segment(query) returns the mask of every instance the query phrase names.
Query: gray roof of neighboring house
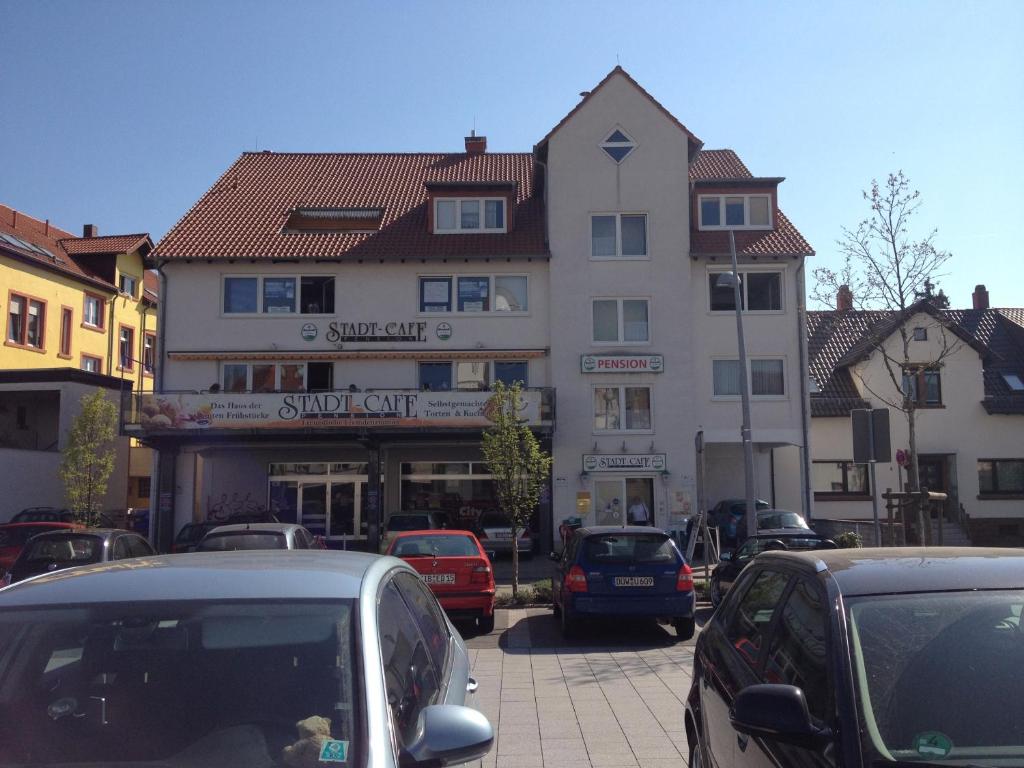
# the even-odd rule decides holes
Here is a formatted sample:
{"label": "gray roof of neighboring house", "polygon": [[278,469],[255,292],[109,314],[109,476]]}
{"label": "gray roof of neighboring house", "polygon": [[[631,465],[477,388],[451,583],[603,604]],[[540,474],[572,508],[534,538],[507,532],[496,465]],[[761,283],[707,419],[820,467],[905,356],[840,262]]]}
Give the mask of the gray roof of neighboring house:
{"label": "gray roof of neighboring house", "polygon": [[[813,311],[807,313],[809,374],[817,381],[820,391],[810,395],[812,417],[847,416],[852,409],[869,407],[858,391],[851,370],[852,366],[869,355],[879,339],[885,339],[899,328],[900,316],[895,312],[865,310]],[[981,310],[938,310],[926,302],[920,302],[907,310],[903,317],[908,318],[920,311],[927,311],[941,321],[964,342],[977,350],[983,361],[984,391],[984,406],[989,413],[1024,414],[1024,393],[1011,390],[1003,374],[1016,374],[1024,379],[1024,308],[993,308]]]}

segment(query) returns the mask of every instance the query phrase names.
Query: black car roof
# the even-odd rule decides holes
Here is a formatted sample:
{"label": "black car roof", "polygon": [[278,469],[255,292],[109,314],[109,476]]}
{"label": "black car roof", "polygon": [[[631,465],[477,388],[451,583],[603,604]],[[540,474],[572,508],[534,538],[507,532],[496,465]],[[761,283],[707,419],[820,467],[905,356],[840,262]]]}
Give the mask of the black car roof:
{"label": "black car roof", "polygon": [[668,534],[662,529],[649,526],[591,526],[578,529],[577,533],[582,536],[613,533],[629,533],[633,534],[642,533],[657,533],[667,536]]}
{"label": "black car roof", "polygon": [[987,589],[1024,589],[1024,549],[967,547],[934,547],[922,548],[907,547],[903,548],[861,548],[803,551],[769,551],[758,556],[757,563],[779,560],[797,564],[831,574],[843,595],[890,594]]}

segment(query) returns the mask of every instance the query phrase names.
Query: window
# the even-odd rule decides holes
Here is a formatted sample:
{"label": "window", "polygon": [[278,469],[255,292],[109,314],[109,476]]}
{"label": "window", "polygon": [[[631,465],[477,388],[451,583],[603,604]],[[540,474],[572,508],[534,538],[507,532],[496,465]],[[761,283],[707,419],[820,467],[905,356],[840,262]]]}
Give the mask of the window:
{"label": "window", "polygon": [[[745,311],[782,311],[781,291],[782,285],[782,272],[748,272],[740,271],[740,290],[741,309]],[[734,292],[732,286],[719,285],[719,278],[726,272],[716,271],[708,273],[709,285],[709,303],[711,312],[735,312]]]}
{"label": "window", "polygon": [[652,429],[651,392],[650,386],[637,387],[614,386],[612,387],[594,387],[594,431],[648,431]]}
{"label": "window", "polygon": [[84,299],[83,312],[83,325],[97,329],[103,329],[105,326],[105,300],[101,297],[90,294],[86,294]]}
{"label": "window", "polygon": [[378,633],[388,706],[395,731],[402,745],[407,744],[414,738],[420,713],[426,706],[435,703],[440,687],[432,656],[418,629],[419,623],[403,599],[393,579],[382,590],[378,605]]}
{"label": "window", "polygon": [[918,341],[926,341],[928,337],[927,334],[927,328],[923,327],[915,327],[913,330],[913,340]]}
{"label": "window", "polygon": [[137,480],[137,497],[149,498],[151,491],[151,477],[139,477]]}
{"label": "window", "polygon": [[902,390],[906,399],[917,407],[937,407],[942,405],[940,375],[939,370],[932,368],[907,368],[903,372]]}
{"label": "window", "polygon": [[71,354],[71,343],[73,316],[73,312],[72,307],[61,307],[60,340],[59,356],[69,358]]}
{"label": "window", "polygon": [[134,298],[136,294],[137,282],[137,278],[129,275],[121,274],[119,280],[119,290],[123,293],[128,295]]}
{"label": "window", "polygon": [[592,258],[642,258],[647,256],[646,214],[596,214],[591,217],[592,233]]}
{"label": "window", "polygon": [[143,363],[143,372],[148,375],[153,375],[155,368],[155,352],[156,338],[154,334],[146,333],[144,337],[143,356],[142,365]]}
{"label": "window", "polygon": [[726,636],[748,665],[753,669],[757,666],[761,650],[777,606],[787,584],[788,577],[782,573],[766,570],[757,574],[740,600],[725,629]]}
{"label": "window", "polygon": [[616,129],[599,145],[609,157],[616,163],[620,163],[632,152],[636,145],[634,141],[627,136],[621,129]]}
{"label": "window", "polygon": [[508,387],[515,382],[519,382],[522,387],[528,386],[528,365],[526,361],[494,361],[494,381],[500,381]]}
{"label": "window", "polygon": [[[784,361],[780,359],[757,358],[749,360],[751,395],[763,397],[778,397],[785,396],[784,376]],[[738,360],[726,359],[715,359],[713,363],[713,396],[718,397],[737,397],[741,395],[740,367]]]}
{"label": "window", "polygon": [[95,373],[100,373],[102,362],[100,358],[88,355],[81,355],[81,369],[88,372]]}
{"label": "window", "polygon": [[979,489],[980,494],[991,494],[995,495],[1008,494],[1020,495],[1024,493],[1024,459],[987,459],[978,461]]}
{"label": "window", "polygon": [[868,479],[868,466],[864,464],[858,464],[848,461],[813,461],[812,466],[812,479],[813,489],[816,495],[827,497],[850,495],[865,496],[871,494]]}
{"label": "window", "polygon": [[457,390],[480,391],[485,391],[490,388],[489,375],[489,363],[485,361],[458,361],[456,365],[456,386]]}
{"label": "window", "polygon": [[122,325],[119,330],[119,367],[121,370],[130,371],[134,369],[134,329]]}
{"label": "window", "polygon": [[[502,275],[456,276],[425,276],[419,278],[419,312],[424,313],[442,312],[446,313],[454,311],[471,313],[488,312],[526,312],[528,308],[528,277],[524,275]],[[453,302],[452,293],[453,284],[457,295],[457,300]]]}
{"label": "window", "polygon": [[418,367],[419,389],[426,391],[447,391],[451,389],[452,369],[452,362],[419,362]]}
{"label": "window", "polygon": [[435,200],[434,233],[499,232],[506,232],[505,217],[505,198],[478,198],[456,199],[443,198]]}
{"label": "window", "polygon": [[225,314],[333,314],[335,307],[335,278],[331,276],[255,276],[249,277],[233,276],[223,277],[223,310]]}
{"label": "window", "polygon": [[413,615],[424,639],[434,667],[439,674],[443,674],[446,666],[450,642],[446,621],[438,603],[429,590],[416,575],[398,573],[394,580]]}
{"label": "window", "polygon": [[766,229],[771,227],[771,207],[769,195],[701,195],[698,200],[699,229],[731,228],[742,229]]}
{"label": "window", "polygon": [[594,343],[649,343],[649,316],[647,299],[596,299],[592,301],[593,339]]}
{"label": "window", "polygon": [[828,719],[829,704],[826,644],[826,613],[821,594],[815,585],[799,578],[784,605],[779,623],[772,639],[763,675],[764,683],[786,684],[798,687],[803,691],[810,714],[819,721]]}
{"label": "window", "polygon": [[1005,373],[1001,376],[1011,391],[1018,392],[1024,391],[1024,381],[1020,375],[1012,373]]}
{"label": "window", "polygon": [[305,391],[306,363],[235,363],[230,362],[222,364],[221,389],[226,392],[296,392]]}
{"label": "window", "polygon": [[12,344],[43,350],[45,345],[45,302],[12,293],[9,299],[9,308],[7,341]]}

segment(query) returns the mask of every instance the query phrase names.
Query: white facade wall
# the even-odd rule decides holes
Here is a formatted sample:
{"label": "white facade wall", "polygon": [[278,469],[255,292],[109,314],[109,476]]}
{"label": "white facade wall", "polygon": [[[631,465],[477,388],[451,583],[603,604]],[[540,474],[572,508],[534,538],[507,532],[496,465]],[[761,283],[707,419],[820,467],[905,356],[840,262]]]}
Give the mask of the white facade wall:
{"label": "white facade wall", "polygon": [[[916,412],[917,453],[950,456],[955,474],[951,478],[960,502],[972,518],[1024,518],[1024,500],[979,498],[978,459],[1021,458],[1024,454],[1024,417],[1008,415],[988,415],[982,405],[984,392],[982,359],[977,351],[946,331],[946,337],[956,350],[942,362],[940,371],[942,408],[920,408]],[[816,418],[812,420],[812,459],[817,460],[852,460],[852,435],[849,417],[843,418]],[[855,368],[854,379],[863,396],[875,407],[888,407],[882,398],[893,401],[896,391],[880,354],[875,353]],[[924,327],[928,329],[928,341],[910,341],[913,361],[926,362],[936,359],[941,348],[941,330],[932,317],[922,313],[908,321],[907,328]],[[872,513],[870,501],[822,500],[819,496],[816,506],[817,516],[832,519],[869,519]],[[905,417],[899,410],[889,408],[893,451],[909,447],[909,431]],[[899,491],[900,468],[892,464],[877,464],[877,494],[884,493],[887,486]],[[897,332],[885,342],[889,355],[897,359],[902,358],[902,343]]]}

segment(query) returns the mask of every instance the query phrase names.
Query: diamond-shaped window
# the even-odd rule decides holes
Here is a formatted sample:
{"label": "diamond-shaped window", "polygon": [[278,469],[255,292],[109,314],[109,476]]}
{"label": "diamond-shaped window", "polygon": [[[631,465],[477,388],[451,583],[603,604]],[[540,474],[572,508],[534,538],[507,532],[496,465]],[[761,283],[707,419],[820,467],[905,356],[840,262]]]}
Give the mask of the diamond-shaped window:
{"label": "diamond-shaped window", "polygon": [[627,136],[623,131],[616,129],[601,143],[601,147],[616,163],[620,163],[624,159],[632,152],[636,145],[634,141]]}

